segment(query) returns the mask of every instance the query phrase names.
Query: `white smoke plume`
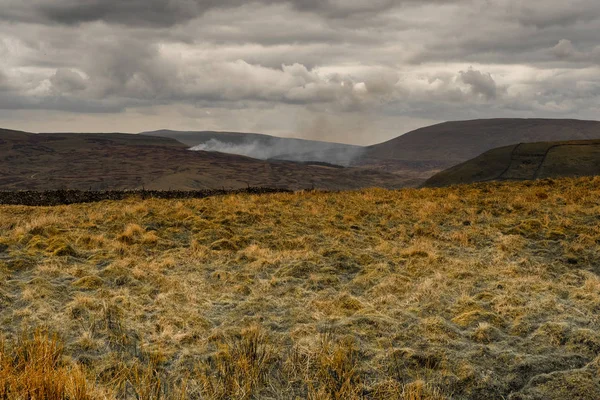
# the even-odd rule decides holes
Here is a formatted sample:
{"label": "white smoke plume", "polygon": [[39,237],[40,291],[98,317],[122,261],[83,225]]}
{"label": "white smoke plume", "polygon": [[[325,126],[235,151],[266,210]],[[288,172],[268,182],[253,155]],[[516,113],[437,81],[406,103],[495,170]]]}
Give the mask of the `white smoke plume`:
{"label": "white smoke plume", "polygon": [[258,141],[252,141],[241,143],[235,143],[225,142],[215,139],[211,139],[203,143],[197,145],[190,148],[193,151],[209,151],[240,155],[263,160],[285,160],[299,162],[319,162],[333,164],[343,166],[349,166],[353,160],[363,152],[364,148],[357,146],[346,145],[331,143],[305,141],[292,139],[284,141],[277,141],[273,143],[262,143]]}

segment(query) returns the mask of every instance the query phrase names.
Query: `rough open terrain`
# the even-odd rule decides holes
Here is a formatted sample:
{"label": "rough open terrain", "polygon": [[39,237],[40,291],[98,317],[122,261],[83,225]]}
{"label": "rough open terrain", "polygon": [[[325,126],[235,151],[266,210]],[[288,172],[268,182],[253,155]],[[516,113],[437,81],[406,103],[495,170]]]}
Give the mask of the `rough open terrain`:
{"label": "rough open terrain", "polygon": [[186,200],[133,199],[54,207],[0,206],[0,331],[4,339],[0,356],[0,393],[25,396],[35,390],[79,398],[324,399],[600,399],[600,177],[514,183],[492,183],[439,189],[369,190],[339,193],[306,192],[268,195],[242,195]]}
{"label": "rough open terrain", "polygon": [[263,161],[238,155],[200,151],[189,151],[187,146],[173,139],[138,135],[110,133],[94,134],[76,133],[36,134],[4,130],[0,130],[0,190],[48,190],[69,189],[92,190],[148,189],[165,190],[238,189],[250,186],[292,189],[308,189],[313,188],[333,190],[353,189],[375,186],[394,188],[417,184],[414,180],[385,172],[353,168],[341,168],[325,165],[311,165],[282,161]]}

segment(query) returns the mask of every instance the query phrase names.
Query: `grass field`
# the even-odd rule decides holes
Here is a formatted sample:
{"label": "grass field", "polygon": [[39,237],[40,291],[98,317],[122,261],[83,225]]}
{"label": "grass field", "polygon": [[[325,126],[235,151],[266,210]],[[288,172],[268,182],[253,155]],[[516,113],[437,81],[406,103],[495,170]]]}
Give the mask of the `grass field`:
{"label": "grass field", "polygon": [[337,193],[311,192],[257,196],[239,195],[193,200],[131,200],[51,207],[0,206],[0,399],[99,399],[103,398],[172,399],[447,399],[599,399],[600,387],[600,177],[519,183],[485,184],[438,189],[372,190]]}
{"label": "grass field", "polygon": [[523,143],[515,144],[490,150],[472,159],[442,171],[429,178],[423,185],[429,187],[440,187],[490,181],[518,181],[542,179],[556,179],[568,177],[575,177],[596,176],[600,175],[600,140],[574,140],[566,141]]}

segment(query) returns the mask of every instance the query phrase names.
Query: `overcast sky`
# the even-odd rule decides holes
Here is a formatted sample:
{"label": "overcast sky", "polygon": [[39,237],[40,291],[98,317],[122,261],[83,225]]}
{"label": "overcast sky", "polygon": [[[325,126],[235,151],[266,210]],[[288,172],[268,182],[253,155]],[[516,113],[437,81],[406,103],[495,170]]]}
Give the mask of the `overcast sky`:
{"label": "overcast sky", "polygon": [[135,132],[158,129],[247,131],[369,145],[388,139],[412,129],[440,121],[495,117],[536,117],[600,119],[600,0],[321,0],[261,1],[225,0],[0,0],[0,127],[36,131],[112,131]]}

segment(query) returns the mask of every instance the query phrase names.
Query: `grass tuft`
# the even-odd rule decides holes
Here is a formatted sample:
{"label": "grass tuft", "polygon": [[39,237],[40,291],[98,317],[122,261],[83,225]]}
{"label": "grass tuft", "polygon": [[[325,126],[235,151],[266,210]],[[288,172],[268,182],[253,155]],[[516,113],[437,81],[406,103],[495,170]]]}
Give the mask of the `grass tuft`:
{"label": "grass tuft", "polygon": [[33,399],[56,400],[92,400],[101,398],[98,393],[89,385],[86,377],[80,366],[63,362],[63,347],[60,340],[54,335],[49,335],[40,329],[31,334],[24,333],[16,342],[8,343],[3,341],[0,345],[0,399]]}

